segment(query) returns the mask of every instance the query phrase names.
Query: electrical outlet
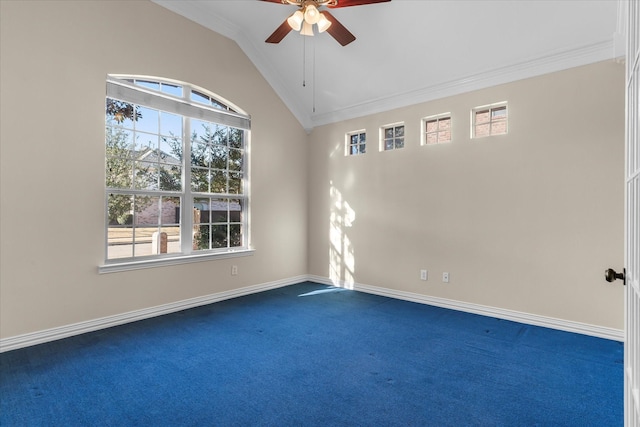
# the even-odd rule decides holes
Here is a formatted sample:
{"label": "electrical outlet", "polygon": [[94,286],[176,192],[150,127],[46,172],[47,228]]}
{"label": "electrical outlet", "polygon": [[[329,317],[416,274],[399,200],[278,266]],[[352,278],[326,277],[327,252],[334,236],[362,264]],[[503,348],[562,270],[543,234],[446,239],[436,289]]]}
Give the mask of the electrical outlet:
{"label": "electrical outlet", "polygon": [[424,269],[423,269],[421,270],[420,271],[420,279],[424,281],[428,280],[428,271]]}
{"label": "electrical outlet", "polygon": [[231,275],[237,275],[238,273],[238,267],[237,265],[233,265],[231,269]]}
{"label": "electrical outlet", "polygon": [[442,275],[442,281],[445,283],[449,283],[449,273],[447,272],[443,272]]}

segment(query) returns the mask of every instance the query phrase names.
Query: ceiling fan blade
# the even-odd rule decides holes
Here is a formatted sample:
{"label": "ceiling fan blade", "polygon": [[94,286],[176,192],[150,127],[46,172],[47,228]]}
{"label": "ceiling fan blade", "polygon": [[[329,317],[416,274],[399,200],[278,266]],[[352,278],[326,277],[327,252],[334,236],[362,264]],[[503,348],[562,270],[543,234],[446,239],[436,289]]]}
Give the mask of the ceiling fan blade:
{"label": "ceiling fan blade", "polygon": [[326,31],[343,46],[345,46],[353,41],[357,38],[343,26],[335,17],[325,10],[323,12],[324,16],[332,23]]}
{"label": "ceiling fan blade", "polygon": [[262,1],[276,3],[282,4],[282,1],[280,0],[260,0]]}
{"label": "ceiling fan blade", "polygon": [[[338,4],[334,6],[328,5],[326,6],[332,8],[337,8],[363,5],[387,2],[392,1],[390,0],[338,0]],[[263,0],[266,1],[270,1],[268,0]]]}
{"label": "ceiling fan blade", "polygon": [[264,41],[268,43],[272,43],[276,44],[280,42],[292,29],[286,19],[285,21]]}

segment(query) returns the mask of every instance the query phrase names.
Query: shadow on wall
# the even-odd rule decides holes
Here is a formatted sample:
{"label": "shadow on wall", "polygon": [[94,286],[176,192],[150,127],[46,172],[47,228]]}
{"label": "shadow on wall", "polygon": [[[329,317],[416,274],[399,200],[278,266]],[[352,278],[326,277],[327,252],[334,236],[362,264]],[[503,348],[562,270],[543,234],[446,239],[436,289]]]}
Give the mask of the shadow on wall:
{"label": "shadow on wall", "polygon": [[352,290],[354,286],[355,260],[354,250],[348,235],[347,231],[353,224],[356,218],[356,214],[347,201],[343,200],[342,193],[330,181],[330,201],[331,205],[330,212],[329,237],[330,241],[329,268],[329,277],[334,286],[340,286]]}

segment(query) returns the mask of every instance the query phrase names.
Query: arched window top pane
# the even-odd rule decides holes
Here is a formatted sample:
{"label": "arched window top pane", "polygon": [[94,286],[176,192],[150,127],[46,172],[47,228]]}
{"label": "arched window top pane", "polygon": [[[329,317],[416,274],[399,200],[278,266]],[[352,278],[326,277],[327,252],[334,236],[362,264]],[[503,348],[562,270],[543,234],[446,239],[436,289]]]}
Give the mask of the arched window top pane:
{"label": "arched window top pane", "polygon": [[202,104],[223,110],[228,111],[237,112],[225,104],[210,96],[206,94],[196,90],[191,90],[191,100]]}
{"label": "arched window top pane", "polygon": [[172,80],[146,76],[120,75],[109,75],[107,79],[107,97],[117,100],[130,102],[170,113],[201,119],[246,130],[250,130],[250,116],[235,105],[205,89],[188,83]]}
{"label": "arched window top pane", "polygon": [[123,79],[135,85],[159,92],[171,95],[179,98],[183,98],[183,89],[182,85],[171,83],[154,80],[146,79],[139,79],[134,78],[130,79]]}
{"label": "arched window top pane", "polygon": [[238,108],[223,98],[204,89],[187,83],[153,77],[143,76],[131,76],[113,75],[113,77],[143,88],[154,91],[199,104],[225,111],[236,113],[245,114],[242,110]]}

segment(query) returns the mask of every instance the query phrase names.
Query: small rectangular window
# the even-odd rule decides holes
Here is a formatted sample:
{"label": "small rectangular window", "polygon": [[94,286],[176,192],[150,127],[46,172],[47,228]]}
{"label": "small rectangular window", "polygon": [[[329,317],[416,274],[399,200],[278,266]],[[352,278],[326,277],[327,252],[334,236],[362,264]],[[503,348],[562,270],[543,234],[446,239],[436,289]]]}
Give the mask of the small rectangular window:
{"label": "small rectangular window", "polygon": [[498,104],[493,104],[488,106],[478,107],[472,110],[472,118],[473,122],[472,131],[472,138],[480,138],[490,136],[507,134],[508,127],[507,118],[507,107],[506,103],[502,103]]}
{"label": "small rectangular window", "polygon": [[366,133],[363,129],[363,131],[357,131],[351,132],[347,134],[346,149],[346,155],[357,155],[366,153]]}
{"label": "small rectangular window", "polygon": [[381,151],[386,151],[403,148],[404,144],[405,129],[404,124],[387,125],[381,129]]}
{"label": "small rectangular window", "polygon": [[423,127],[422,131],[423,139],[423,145],[429,145],[441,143],[451,142],[452,138],[451,131],[451,116],[449,112],[435,116],[431,116],[423,119]]}

